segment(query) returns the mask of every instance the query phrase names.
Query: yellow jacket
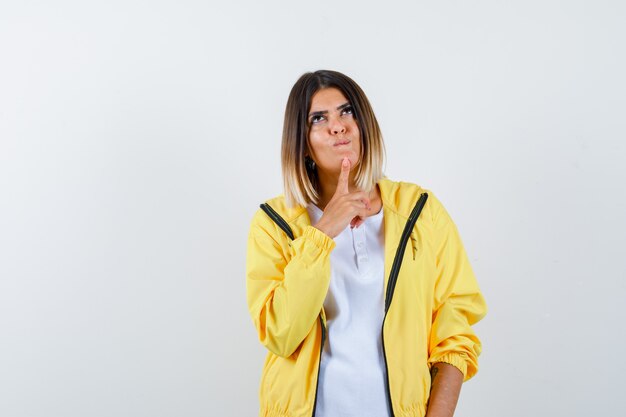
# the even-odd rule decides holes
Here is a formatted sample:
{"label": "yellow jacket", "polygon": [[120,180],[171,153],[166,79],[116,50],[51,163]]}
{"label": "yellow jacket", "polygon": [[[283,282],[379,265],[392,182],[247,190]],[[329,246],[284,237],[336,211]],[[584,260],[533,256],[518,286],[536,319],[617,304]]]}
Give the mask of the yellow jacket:
{"label": "yellow jacket", "polygon": [[[442,205],[431,193],[414,184],[394,181],[384,178],[378,182],[383,204],[385,259],[385,318],[381,329],[387,374],[387,396],[395,417],[424,417],[430,390],[430,366],[437,362],[446,362],[458,368],[467,380],[477,372],[481,343],[470,327],[486,315],[486,306],[455,225]],[[246,268],[247,304],[261,343],[268,349],[260,386],[260,417],[312,417],[315,412],[319,364],[326,331],[323,305],[330,282],[330,254],[336,244],[331,238],[312,226],[305,207],[288,208],[282,195],[268,201],[253,217],[248,238]]]}

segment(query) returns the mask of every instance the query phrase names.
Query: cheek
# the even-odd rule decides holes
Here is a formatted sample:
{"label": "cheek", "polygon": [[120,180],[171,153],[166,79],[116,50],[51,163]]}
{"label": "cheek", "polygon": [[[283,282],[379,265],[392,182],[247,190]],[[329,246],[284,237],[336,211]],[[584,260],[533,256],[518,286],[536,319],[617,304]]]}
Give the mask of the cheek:
{"label": "cheek", "polygon": [[359,134],[360,137],[360,130],[357,121],[353,119],[351,125],[351,127],[355,133]]}
{"label": "cheek", "polygon": [[318,133],[312,130],[309,132],[308,139],[309,145],[311,149],[311,151],[317,158],[322,152],[323,154],[323,146],[322,139]]}
{"label": "cheek", "polygon": [[360,147],[362,143],[362,139],[359,127],[356,121],[353,121],[351,128],[354,135],[355,136],[358,138],[358,142],[357,147],[361,148]]}

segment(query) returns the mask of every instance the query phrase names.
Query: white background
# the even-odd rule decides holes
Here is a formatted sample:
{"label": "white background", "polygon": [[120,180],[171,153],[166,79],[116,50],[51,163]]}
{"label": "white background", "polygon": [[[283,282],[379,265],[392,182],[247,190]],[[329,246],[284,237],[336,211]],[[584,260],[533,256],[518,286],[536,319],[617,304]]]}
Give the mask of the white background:
{"label": "white background", "polygon": [[388,3],[353,1],[278,2],[144,1],[6,1],[0,4],[0,415],[4,417],[165,416],[256,416],[259,379],[264,356],[245,305],[245,245],[250,218],[261,202],[282,192],[279,154],[283,113],[289,89],[303,72],[322,68],[340,70],[355,79],[368,95],[383,129],[388,153],[386,173],[391,179],[415,182],[435,192],[456,221],[490,309],[487,317],[475,327],[484,344],[479,374],[463,386],[456,416],[483,417],[620,415],[623,411],[625,263],[626,95],[626,5],[619,1],[456,1]]}

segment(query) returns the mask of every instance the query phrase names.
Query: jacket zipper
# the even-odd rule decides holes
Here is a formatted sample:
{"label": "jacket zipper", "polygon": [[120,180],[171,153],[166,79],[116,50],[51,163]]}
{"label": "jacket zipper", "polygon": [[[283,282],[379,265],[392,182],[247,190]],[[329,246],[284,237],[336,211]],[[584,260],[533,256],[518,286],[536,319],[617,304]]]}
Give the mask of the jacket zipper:
{"label": "jacket zipper", "polygon": [[284,219],[269,205],[269,204],[265,203],[260,205],[260,207],[290,238],[292,240],[294,240],[294,236],[292,230]]}
{"label": "jacket zipper", "polygon": [[316,382],[316,386],[314,400],[314,405],[312,413],[312,417],[315,417],[316,406],[317,404],[317,399],[319,380],[319,376],[321,364],[321,361],[326,334],[326,329],[322,319],[321,314],[319,317],[321,328],[322,334],[322,338],[318,363],[317,377]]}
{"label": "jacket zipper", "polygon": [[[290,227],[284,219],[269,205],[269,204],[265,203],[260,205],[260,208],[283,230],[288,236],[292,240],[294,240],[294,236],[292,231]],[[319,377],[321,362],[322,355],[325,342],[326,334],[326,328],[323,322],[321,314],[320,313],[319,319],[321,327],[322,337],[318,362],[318,368],[316,380],[316,385],[314,401],[314,405],[312,413],[312,417],[314,417],[316,409],[318,388],[319,382]]]}
{"label": "jacket zipper", "polygon": [[412,212],[407,221],[396,252],[392,266],[386,294],[385,307],[385,314],[390,307],[396,283],[406,246],[408,240],[412,230],[425,204],[429,194],[422,193]]}
{"label": "jacket zipper", "polygon": [[381,336],[386,375],[386,384],[388,404],[391,417],[395,416],[391,399],[390,385],[389,380],[389,371],[385,347],[384,332],[384,326],[387,315],[392,299],[397,279],[408,239],[413,228],[425,204],[428,197],[428,193],[422,193],[411,214],[408,219],[402,234],[394,259],[391,270],[386,294],[385,305],[385,313],[381,330]]}

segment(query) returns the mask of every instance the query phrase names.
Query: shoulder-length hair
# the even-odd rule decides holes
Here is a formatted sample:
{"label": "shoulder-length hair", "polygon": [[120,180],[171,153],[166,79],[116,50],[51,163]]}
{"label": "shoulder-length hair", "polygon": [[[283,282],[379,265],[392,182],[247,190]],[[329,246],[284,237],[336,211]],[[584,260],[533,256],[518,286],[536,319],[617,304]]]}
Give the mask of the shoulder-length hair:
{"label": "shoulder-length hair", "polygon": [[313,95],[321,89],[334,87],[340,90],[352,105],[353,113],[360,131],[361,148],[355,179],[356,187],[367,192],[371,191],[379,180],[384,177],[383,168],[385,153],[383,140],[379,125],[367,97],[359,86],[349,77],[339,72],[327,70],[304,73],[292,87],[286,106],[282,139],[281,157],[285,199],[288,206],[301,205],[305,207],[310,203],[318,203],[320,192],[316,167],[305,156],[311,153],[308,137],[309,133],[308,115]]}

